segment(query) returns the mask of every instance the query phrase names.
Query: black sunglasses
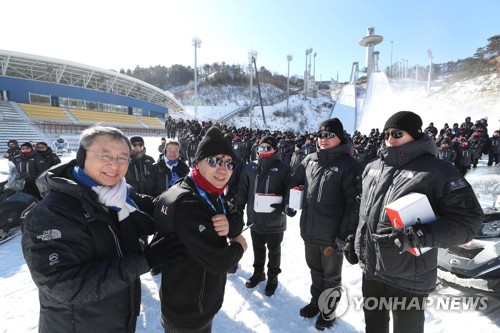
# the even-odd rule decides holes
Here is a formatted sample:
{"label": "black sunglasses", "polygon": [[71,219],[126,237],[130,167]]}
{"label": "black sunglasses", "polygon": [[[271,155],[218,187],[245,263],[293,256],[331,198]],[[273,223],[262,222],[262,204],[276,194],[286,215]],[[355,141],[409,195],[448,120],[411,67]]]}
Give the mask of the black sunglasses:
{"label": "black sunglasses", "polygon": [[330,139],[335,137],[336,136],[335,133],[327,132],[323,132],[325,133],[317,133],[317,137],[320,139]]}
{"label": "black sunglasses", "polygon": [[141,143],[133,143],[132,146],[137,147],[141,147],[144,145]]}
{"label": "black sunglasses", "polygon": [[259,145],[258,147],[258,151],[261,152],[266,151],[268,152],[272,150],[273,149],[272,146],[265,146]]}
{"label": "black sunglasses", "polygon": [[236,166],[236,162],[232,160],[224,161],[222,158],[218,157],[209,157],[205,158],[205,160],[211,168],[218,168],[224,165],[224,167],[228,170],[234,170],[235,166]]}
{"label": "black sunglasses", "polygon": [[404,131],[402,130],[397,129],[389,132],[390,131],[385,131],[384,134],[385,140],[388,140],[391,135],[394,139],[399,139],[403,137],[404,135]]}

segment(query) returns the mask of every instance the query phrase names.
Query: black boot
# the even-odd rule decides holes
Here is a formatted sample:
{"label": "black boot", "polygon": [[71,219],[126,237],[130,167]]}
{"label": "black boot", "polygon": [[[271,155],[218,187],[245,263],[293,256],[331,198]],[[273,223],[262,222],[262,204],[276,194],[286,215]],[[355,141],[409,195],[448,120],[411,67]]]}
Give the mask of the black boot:
{"label": "black boot", "polygon": [[253,275],[246,281],[245,286],[248,288],[253,288],[260,282],[266,280],[265,275],[263,271],[254,271]]}
{"label": "black boot", "polygon": [[315,316],[319,313],[319,308],[316,302],[312,302],[300,309],[300,316],[307,318],[312,318]]}
{"label": "black boot", "polygon": [[315,326],[318,330],[322,331],[326,328],[331,328],[335,319],[334,317],[332,320],[325,320],[321,314],[317,319]]}
{"label": "black boot", "polygon": [[278,280],[277,276],[268,276],[268,281],[265,288],[265,295],[269,297],[272,296],[277,288],[278,284]]}
{"label": "black boot", "polygon": [[154,276],[159,274],[160,272],[161,274],[161,266],[155,266],[157,267],[153,267],[150,271],[151,275]]}

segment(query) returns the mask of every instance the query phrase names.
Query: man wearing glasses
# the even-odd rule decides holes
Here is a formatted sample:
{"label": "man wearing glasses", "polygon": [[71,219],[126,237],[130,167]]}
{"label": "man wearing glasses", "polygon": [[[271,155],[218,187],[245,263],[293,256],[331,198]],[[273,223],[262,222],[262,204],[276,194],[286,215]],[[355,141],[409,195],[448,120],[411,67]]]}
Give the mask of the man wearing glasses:
{"label": "man wearing glasses", "polygon": [[[286,215],[293,217],[297,212],[288,207],[289,187],[292,171],[289,165],[281,161],[280,155],[277,151],[278,140],[274,137],[269,135],[262,138],[258,147],[258,160],[246,164],[241,173],[236,200],[236,205],[242,211],[246,204],[247,216],[247,225],[251,226],[251,234],[254,254],[253,275],[245,282],[246,288],[255,288],[259,282],[266,280],[266,275],[264,270],[266,258],[266,244],[268,252],[267,276],[268,280],[265,289],[265,296],[272,296],[277,288],[278,284],[278,274],[282,272],[280,268],[281,256],[281,246],[286,228]],[[283,197],[281,203],[270,205],[274,208],[272,212],[257,212],[254,207],[256,194],[275,195]]]}
{"label": "man wearing glasses", "polygon": [[162,194],[156,204],[154,219],[161,236],[175,235],[183,248],[180,254],[162,266],[162,280],[160,296],[162,315],[161,320],[166,332],[211,332],[213,318],[222,306],[228,271],[237,265],[247,247],[246,240],[241,234],[243,226],[243,215],[232,206],[227,204],[224,195],[225,189],[235,167],[235,154],[229,142],[216,127],[211,127],[201,141],[196,151],[194,168],[189,175]]}
{"label": "man wearing glasses", "polygon": [[111,127],[95,126],[82,131],[76,160],[54,166],[36,180],[43,198],[27,215],[22,225],[22,242],[23,254],[33,279],[39,290],[40,311],[39,332],[134,332],[136,328],[136,319],[139,314],[141,289],[140,276],[159,264],[169,252],[169,247],[157,248],[158,252],[149,249],[143,253],[139,241],[141,236],[153,233],[153,222],[150,216],[154,211],[153,197],[138,195],[126,184],[125,177],[130,159],[130,141],[120,130]]}
{"label": "man wearing glasses", "polygon": [[[481,223],[483,216],[483,212],[470,185],[459,173],[453,165],[436,157],[437,148],[434,140],[421,132],[422,120],[418,115],[410,111],[399,111],[391,116],[386,122],[384,128],[385,147],[381,148],[381,156],[366,166],[362,178],[362,194],[360,203],[359,222],[355,239],[355,256],[348,261],[355,263],[358,259],[363,272],[362,292],[364,297],[377,298],[381,303],[383,298],[393,301],[392,308],[372,309],[364,308],[366,331],[380,333],[389,332],[390,310],[393,316],[393,332],[424,332],[424,319],[425,299],[436,285],[438,247],[446,248],[468,242],[473,238]],[[403,221],[410,224],[417,222],[412,226],[394,228],[385,211],[384,206],[413,192],[425,194],[437,219],[430,223],[422,224],[417,221]],[[418,256],[407,251],[411,248],[416,249]],[[428,251],[419,251],[423,247],[431,247]]]}
{"label": "man wearing glasses", "polygon": [[[358,192],[357,188],[361,172],[361,167],[358,161],[352,157],[352,145],[349,139],[345,136],[342,122],[337,118],[332,118],[321,123],[318,130],[316,144],[319,151],[307,155],[297,168],[292,186],[304,185],[304,201],[300,220],[301,234],[305,244],[305,257],[311,276],[311,301],[300,310],[300,316],[308,318],[312,318],[320,313],[320,306],[318,302],[324,290],[341,287],[341,278],[343,258],[342,254],[346,240],[352,238],[357,226],[359,205],[356,199]],[[322,312],[318,317],[315,326],[319,331],[333,326],[334,316],[325,316]],[[335,304],[330,304],[329,309],[333,314],[339,299]]]}

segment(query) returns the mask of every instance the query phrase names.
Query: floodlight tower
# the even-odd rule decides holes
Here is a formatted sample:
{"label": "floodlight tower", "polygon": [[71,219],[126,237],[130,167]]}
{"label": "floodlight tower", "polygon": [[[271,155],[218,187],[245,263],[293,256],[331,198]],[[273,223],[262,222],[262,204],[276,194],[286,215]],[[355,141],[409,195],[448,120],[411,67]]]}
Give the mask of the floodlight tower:
{"label": "floodlight tower", "polygon": [[367,48],[366,51],[366,58],[367,78],[373,73],[376,66],[374,62],[373,56],[374,46],[382,42],[383,41],[383,37],[379,35],[374,35],[375,27],[370,27],[367,31],[367,36],[363,37],[359,42],[359,45]]}
{"label": "floodlight tower", "polygon": [[198,102],[197,87],[197,49],[200,48],[202,40],[196,36],[192,38],[192,44],[194,47],[194,96],[195,116],[195,120],[199,119],[198,118],[197,107]]}

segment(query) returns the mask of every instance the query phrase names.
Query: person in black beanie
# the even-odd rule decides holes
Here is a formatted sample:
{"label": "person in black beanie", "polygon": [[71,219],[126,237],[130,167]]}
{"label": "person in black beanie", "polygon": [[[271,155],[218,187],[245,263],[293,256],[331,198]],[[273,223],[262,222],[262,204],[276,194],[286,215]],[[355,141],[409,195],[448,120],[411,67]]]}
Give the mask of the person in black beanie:
{"label": "person in black beanie", "polygon": [[[272,136],[264,136],[260,141],[258,148],[259,159],[246,164],[241,173],[235,205],[242,211],[246,204],[247,218],[247,225],[251,226],[251,234],[254,254],[253,275],[245,282],[246,288],[253,288],[266,279],[265,269],[266,255],[266,245],[268,253],[267,276],[268,280],[265,289],[265,296],[273,296],[278,286],[278,274],[282,272],[280,268],[281,258],[281,246],[286,228],[286,218],[285,214],[291,217],[295,216],[296,211],[288,207],[289,187],[292,171],[290,166],[282,161],[277,150],[278,140]],[[257,194],[276,195],[283,197],[281,203],[271,205],[273,211],[257,211],[254,205]]]}
{"label": "person in black beanie", "polygon": [[[355,260],[359,260],[363,272],[362,283],[363,298],[377,298],[378,304],[387,298],[393,299],[393,307],[389,309],[374,309],[364,308],[366,332],[389,333],[390,310],[393,316],[393,332],[423,332],[425,319],[424,311],[426,296],[436,287],[437,267],[437,247],[447,248],[470,241],[475,235],[481,224],[483,212],[470,185],[459,173],[453,165],[436,157],[437,146],[430,137],[421,133],[422,119],[412,111],[400,111],[390,116],[384,126],[385,147],[381,148],[381,157],[367,164],[362,177],[362,193],[360,202],[359,219],[354,245],[355,251]],[[433,222],[422,224],[415,221],[403,221],[410,226],[394,228],[383,207],[398,199],[403,198],[412,192],[426,195],[432,209],[438,217]],[[394,306],[394,299],[399,299],[399,306]],[[409,248],[418,255],[408,252]],[[426,252],[423,247],[431,248]]]}
{"label": "person in black beanie", "polygon": [[155,162],[154,158],[146,154],[146,148],[144,144],[144,139],[140,136],[135,136],[130,138],[132,148],[131,151],[131,159],[126,176],[127,183],[132,186],[137,193],[145,194],[154,196],[154,181],[152,175],[153,166]]}
{"label": "person in black beanie", "polygon": [[[319,151],[307,155],[295,171],[292,187],[304,185],[304,202],[300,220],[301,234],[305,244],[305,257],[311,276],[311,298],[310,303],[300,309],[300,316],[308,318],[315,317],[324,307],[319,305],[320,296],[326,289],[341,287],[341,279],[343,258],[342,254],[346,245],[352,239],[357,226],[359,205],[356,199],[361,172],[361,164],[351,156],[353,150],[351,141],[346,139],[342,122],[337,118],[332,118],[321,123],[318,129],[316,144]],[[328,307],[329,313],[323,312],[318,316],[315,326],[320,330],[331,327],[335,318],[334,311],[339,299]]]}
{"label": "person in black beanie", "polygon": [[161,320],[166,332],[211,332],[213,318],[222,306],[227,276],[228,272],[237,265],[247,247],[246,240],[241,234],[243,226],[243,215],[234,207],[226,202],[224,192],[235,166],[233,150],[228,140],[223,137],[219,129],[211,127],[201,141],[196,151],[194,169],[184,178],[159,197],[155,208],[154,217],[155,223],[160,230],[158,235],[165,236],[174,234],[183,247],[183,251],[172,260],[162,266],[162,278],[160,296],[162,314]]}

